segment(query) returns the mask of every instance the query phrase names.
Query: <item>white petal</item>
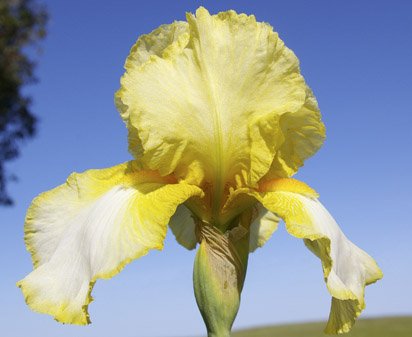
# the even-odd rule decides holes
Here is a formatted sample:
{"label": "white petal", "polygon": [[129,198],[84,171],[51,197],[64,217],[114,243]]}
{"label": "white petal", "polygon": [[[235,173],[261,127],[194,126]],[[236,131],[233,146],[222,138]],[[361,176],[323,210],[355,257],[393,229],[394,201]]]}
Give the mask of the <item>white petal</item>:
{"label": "white petal", "polygon": [[144,255],[151,249],[162,249],[168,221],[175,211],[177,206],[200,189],[186,184],[166,184],[160,176],[155,177],[150,174],[146,178],[144,173],[133,171],[128,163],[101,170],[91,170],[81,174],[71,174],[67,183],[41,195],[34,200],[27,214],[25,228],[25,238],[27,246],[32,254],[35,267],[34,271],[18,283],[24,293],[26,301],[33,310],[54,316],[56,320],[64,323],[85,324],[90,323],[87,308],[91,300],[91,292],[94,282],[99,278],[109,278],[117,274],[126,264],[139,257]]}
{"label": "white petal", "polygon": [[325,279],[327,287],[333,298],[330,316],[325,332],[330,333],[339,333],[348,332],[354,323],[356,318],[364,308],[364,290],[365,286],[374,282],[382,277],[382,273],[374,260],[370,256],[347,239],[333,218],[320,202],[313,196],[303,193],[306,189],[301,189],[302,193],[288,192],[286,189],[277,191],[274,187],[271,191],[254,195],[267,209],[277,214],[285,221],[288,232],[294,236],[303,239],[307,247],[317,256],[321,259]]}
{"label": "white petal", "polygon": [[[326,238],[330,240],[329,246],[326,240],[305,240],[306,246],[316,255],[321,258],[324,265],[327,286],[329,291],[333,297],[330,317],[325,332],[330,333],[339,333],[348,332],[365,306],[364,301],[364,286],[373,283],[382,277],[382,273],[374,260],[365,252],[348,240],[339,227],[331,215],[319,201],[305,197],[301,197],[307,212],[313,220],[316,231],[320,233]],[[329,255],[331,266],[330,268],[325,256],[328,246],[330,250]]]}

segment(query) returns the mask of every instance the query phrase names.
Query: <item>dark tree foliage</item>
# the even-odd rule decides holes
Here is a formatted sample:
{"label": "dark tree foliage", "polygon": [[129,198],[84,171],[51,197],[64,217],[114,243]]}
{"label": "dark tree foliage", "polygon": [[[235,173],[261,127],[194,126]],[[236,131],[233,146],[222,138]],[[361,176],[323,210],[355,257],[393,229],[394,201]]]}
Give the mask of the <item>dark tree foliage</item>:
{"label": "dark tree foliage", "polygon": [[33,136],[36,129],[36,119],[30,110],[31,99],[22,93],[22,86],[36,81],[34,74],[35,63],[28,53],[33,51],[30,47],[38,47],[38,43],[45,35],[45,27],[47,20],[47,13],[44,7],[37,5],[31,0],[0,0],[0,205],[9,205],[13,203],[6,190],[6,184],[14,177],[6,172],[4,163],[15,158],[19,155],[19,148],[23,140]]}

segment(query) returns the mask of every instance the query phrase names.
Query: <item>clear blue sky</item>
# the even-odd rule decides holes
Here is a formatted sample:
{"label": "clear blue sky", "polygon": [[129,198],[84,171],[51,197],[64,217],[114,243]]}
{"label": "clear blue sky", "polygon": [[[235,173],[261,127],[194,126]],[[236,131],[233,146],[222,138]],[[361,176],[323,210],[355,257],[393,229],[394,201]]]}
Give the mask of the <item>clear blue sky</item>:
{"label": "clear blue sky", "polygon": [[[40,119],[38,136],[24,147],[20,158],[7,167],[21,179],[8,187],[17,202],[16,207],[0,209],[2,234],[0,238],[1,280],[0,335],[10,337],[69,337],[195,336],[206,333],[195,303],[191,279],[194,254],[177,245],[169,234],[164,252],[154,252],[130,265],[112,280],[97,282],[94,291],[95,302],[89,307],[93,323],[87,327],[63,326],[53,321],[51,317],[34,313],[27,308],[15,283],[31,270],[31,262],[23,242],[23,221],[27,207],[34,196],[63,182],[72,171],[111,166],[131,158],[127,151],[126,130],[113,104],[113,94],[118,88],[125,58],[138,36],[149,32],[161,24],[184,18],[186,11],[193,11],[201,4],[213,13],[229,9],[256,15],[257,19],[272,24],[285,42],[299,57],[303,74],[318,99],[327,129],[327,139],[324,146],[299,172],[298,177],[313,186],[349,238],[372,255],[383,269],[385,276],[382,281],[366,289],[367,308],[362,316],[412,314],[412,255],[411,244],[412,174],[411,138],[412,122],[412,2],[408,1],[190,1],[49,1],[50,25],[37,71],[40,83],[28,89],[34,99],[33,110]],[[288,236],[282,226],[269,243],[251,256],[241,307],[234,328],[276,323],[328,319],[330,298],[323,281],[320,263],[299,240]]]}

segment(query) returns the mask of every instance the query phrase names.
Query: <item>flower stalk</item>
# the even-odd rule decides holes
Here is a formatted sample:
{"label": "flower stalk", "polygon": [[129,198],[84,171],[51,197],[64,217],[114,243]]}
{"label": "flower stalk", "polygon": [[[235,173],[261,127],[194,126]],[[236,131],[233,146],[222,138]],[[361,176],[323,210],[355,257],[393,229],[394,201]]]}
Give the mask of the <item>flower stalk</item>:
{"label": "flower stalk", "polygon": [[195,259],[193,276],[195,297],[200,311],[207,328],[208,333],[208,337],[226,337],[230,336],[230,331],[240,306],[241,293],[245,279],[247,267],[249,250],[249,231],[248,226],[250,222],[245,221],[245,215],[240,219],[235,219],[233,224],[237,225],[224,233],[218,229],[205,223],[199,222],[197,229],[198,239],[200,243]]}

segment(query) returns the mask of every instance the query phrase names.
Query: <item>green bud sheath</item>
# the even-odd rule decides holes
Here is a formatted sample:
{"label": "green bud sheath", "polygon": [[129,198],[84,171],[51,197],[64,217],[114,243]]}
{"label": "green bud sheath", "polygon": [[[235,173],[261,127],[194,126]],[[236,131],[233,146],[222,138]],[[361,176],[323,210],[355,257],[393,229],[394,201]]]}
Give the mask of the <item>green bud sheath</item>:
{"label": "green bud sheath", "polygon": [[209,337],[226,337],[230,336],[230,331],[238,311],[240,303],[240,298],[246,273],[249,249],[249,231],[241,225],[237,226],[223,234],[220,230],[207,224],[202,223],[198,225],[198,233],[200,244],[195,260],[194,267],[194,290],[197,303],[207,328]]}

